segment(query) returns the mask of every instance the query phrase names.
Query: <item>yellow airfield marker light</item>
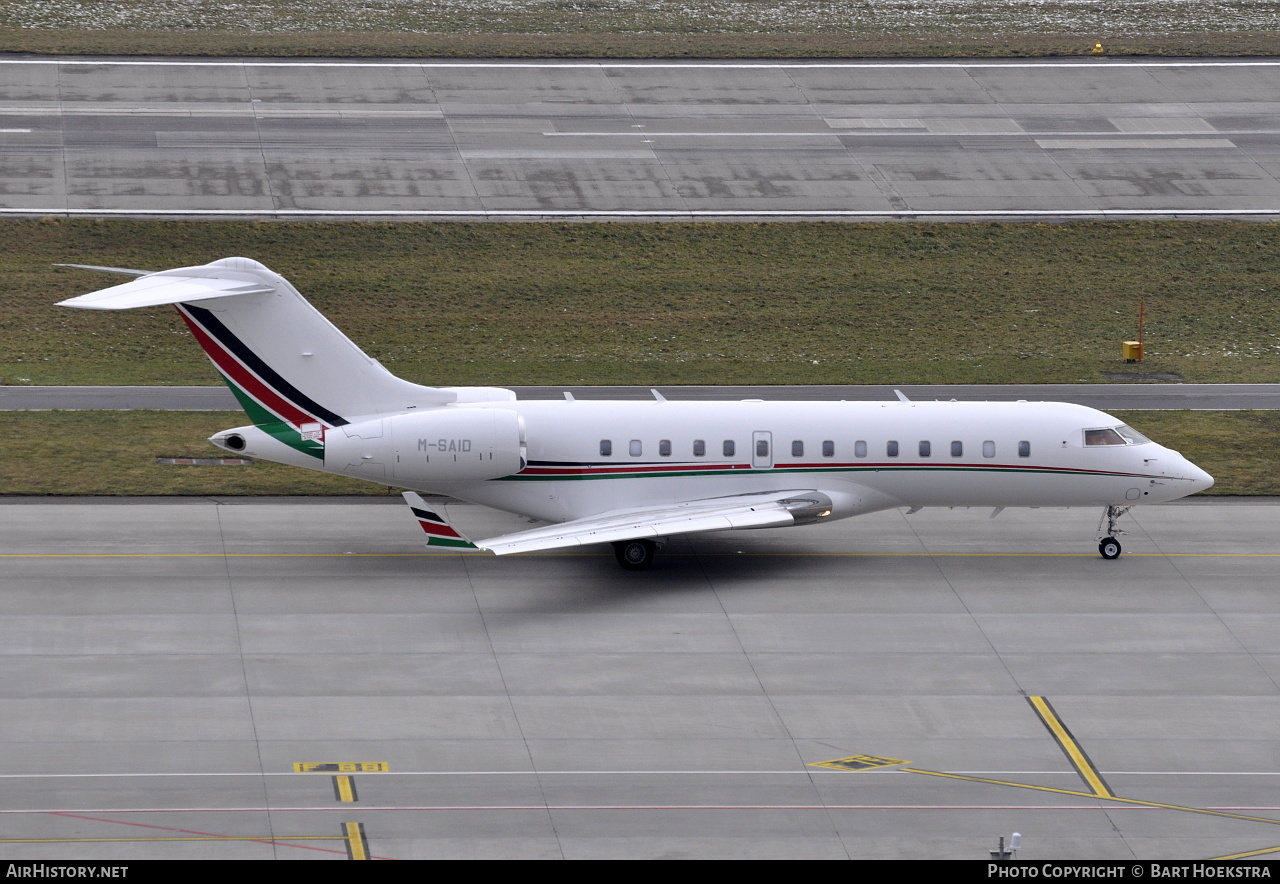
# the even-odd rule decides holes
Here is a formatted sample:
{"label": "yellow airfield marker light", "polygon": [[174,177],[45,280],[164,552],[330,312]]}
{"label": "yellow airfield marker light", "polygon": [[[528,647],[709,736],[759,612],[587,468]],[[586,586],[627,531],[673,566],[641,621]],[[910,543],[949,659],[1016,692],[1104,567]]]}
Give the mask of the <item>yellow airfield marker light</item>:
{"label": "yellow airfield marker light", "polygon": [[1122,347],[1123,358],[1126,362],[1130,363],[1143,361],[1144,353],[1144,333],[1145,299],[1140,297],[1138,315],[1138,341],[1124,341]]}
{"label": "yellow airfield marker light", "polygon": [[1100,42],[1094,44],[1092,51],[1092,55],[1102,55],[1105,51],[1103,46]]}

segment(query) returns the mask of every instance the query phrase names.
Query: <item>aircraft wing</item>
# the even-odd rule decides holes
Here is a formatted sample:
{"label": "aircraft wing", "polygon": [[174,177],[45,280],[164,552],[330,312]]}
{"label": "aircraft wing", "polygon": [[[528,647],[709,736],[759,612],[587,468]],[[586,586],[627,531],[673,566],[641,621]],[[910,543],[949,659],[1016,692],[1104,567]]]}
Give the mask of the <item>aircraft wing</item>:
{"label": "aircraft wing", "polygon": [[[788,526],[830,515],[832,501],[823,493],[811,489],[741,495],[606,512],[585,518],[476,541],[473,546],[501,555],[626,540],[721,530]],[[440,528],[428,528],[418,513],[425,508],[419,496],[408,491],[404,495],[430,538],[439,534]],[[447,529],[459,539],[465,540],[452,529]]]}

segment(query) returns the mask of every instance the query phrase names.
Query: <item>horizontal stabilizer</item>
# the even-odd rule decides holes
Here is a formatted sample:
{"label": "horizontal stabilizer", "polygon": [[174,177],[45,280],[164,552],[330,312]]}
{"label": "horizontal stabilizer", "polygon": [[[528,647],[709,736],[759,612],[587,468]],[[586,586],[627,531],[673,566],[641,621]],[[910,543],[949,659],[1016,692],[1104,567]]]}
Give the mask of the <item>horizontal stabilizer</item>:
{"label": "horizontal stabilizer", "polygon": [[148,275],[132,281],[59,302],[59,306],[98,310],[120,310],[255,294],[266,294],[275,290],[259,281],[184,275],[179,271],[168,271]]}
{"label": "horizontal stabilizer", "polygon": [[415,492],[402,492],[404,498],[415,518],[426,535],[428,546],[445,546],[462,549],[477,549],[476,545],[459,533],[442,517],[428,508],[424,500]]}

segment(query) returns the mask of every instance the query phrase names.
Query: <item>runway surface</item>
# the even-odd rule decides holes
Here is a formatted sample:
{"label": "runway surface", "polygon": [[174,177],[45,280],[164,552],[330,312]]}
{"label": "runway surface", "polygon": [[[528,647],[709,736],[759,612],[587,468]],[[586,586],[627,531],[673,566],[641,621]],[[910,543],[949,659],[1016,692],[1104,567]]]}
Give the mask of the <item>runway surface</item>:
{"label": "runway surface", "polygon": [[[1277,501],[1198,501],[1136,509],[1120,560],[1104,562],[1093,550],[1097,512],[1070,510],[888,512],[818,527],[699,536],[672,541],[649,573],[621,572],[606,549],[505,558],[424,552],[405,508],[390,501],[8,501],[0,502],[0,747],[0,838],[10,859],[458,857],[985,857],[1000,835],[1022,832],[1022,858],[1211,858],[1280,848],[1275,739],[1280,723]],[[447,514],[465,529],[497,534],[511,520],[478,507],[451,505]]]}
{"label": "runway surface", "polygon": [[813,217],[870,218],[1275,216],[1280,210],[1280,60],[1081,60],[888,62],[523,62],[38,59],[0,59],[0,214],[130,214],[190,217],[591,218]]}
{"label": "runway surface", "polygon": [[[1127,384],[997,385],[901,385],[897,387],[864,385],[784,386],[662,386],[658,391],[671,400],[731,400],[755,398],[777,401],[894,400],[896,388],[914,400],[953,399],[964,401],[1057,401],[1081,404],[1101,409],[1186,409],[1195,410],[1280,409],[1280,384]],[[226,386],[190,387],[38,387],[0,386],[0,411],[35,410],[239,410],[234,397]],[[538,387],[512,387],[520,399],[560,399],[567,392],[579,399],[649,399],[654,395],[648,387]]]}

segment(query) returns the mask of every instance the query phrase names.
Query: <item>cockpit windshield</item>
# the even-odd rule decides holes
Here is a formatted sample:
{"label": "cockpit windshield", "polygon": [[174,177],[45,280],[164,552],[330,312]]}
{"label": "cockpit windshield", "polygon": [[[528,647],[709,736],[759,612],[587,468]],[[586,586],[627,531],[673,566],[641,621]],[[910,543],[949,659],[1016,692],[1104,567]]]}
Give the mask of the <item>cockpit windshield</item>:
{"label": "cockpit windshield", "polygon": [[1134,445],[1147,443],[1151,440],[1127,425],[1123,425],[1115,429],[1125,440],[1127,444]]}
{"label": "cockpit windshield", "polygon": [[1135,445],[1150,442],[1148,438],[1127,425],[1123,425],[1116,427],[1084,430],[1084,445],[1088,447],[1099,446],[1128,445]]}

